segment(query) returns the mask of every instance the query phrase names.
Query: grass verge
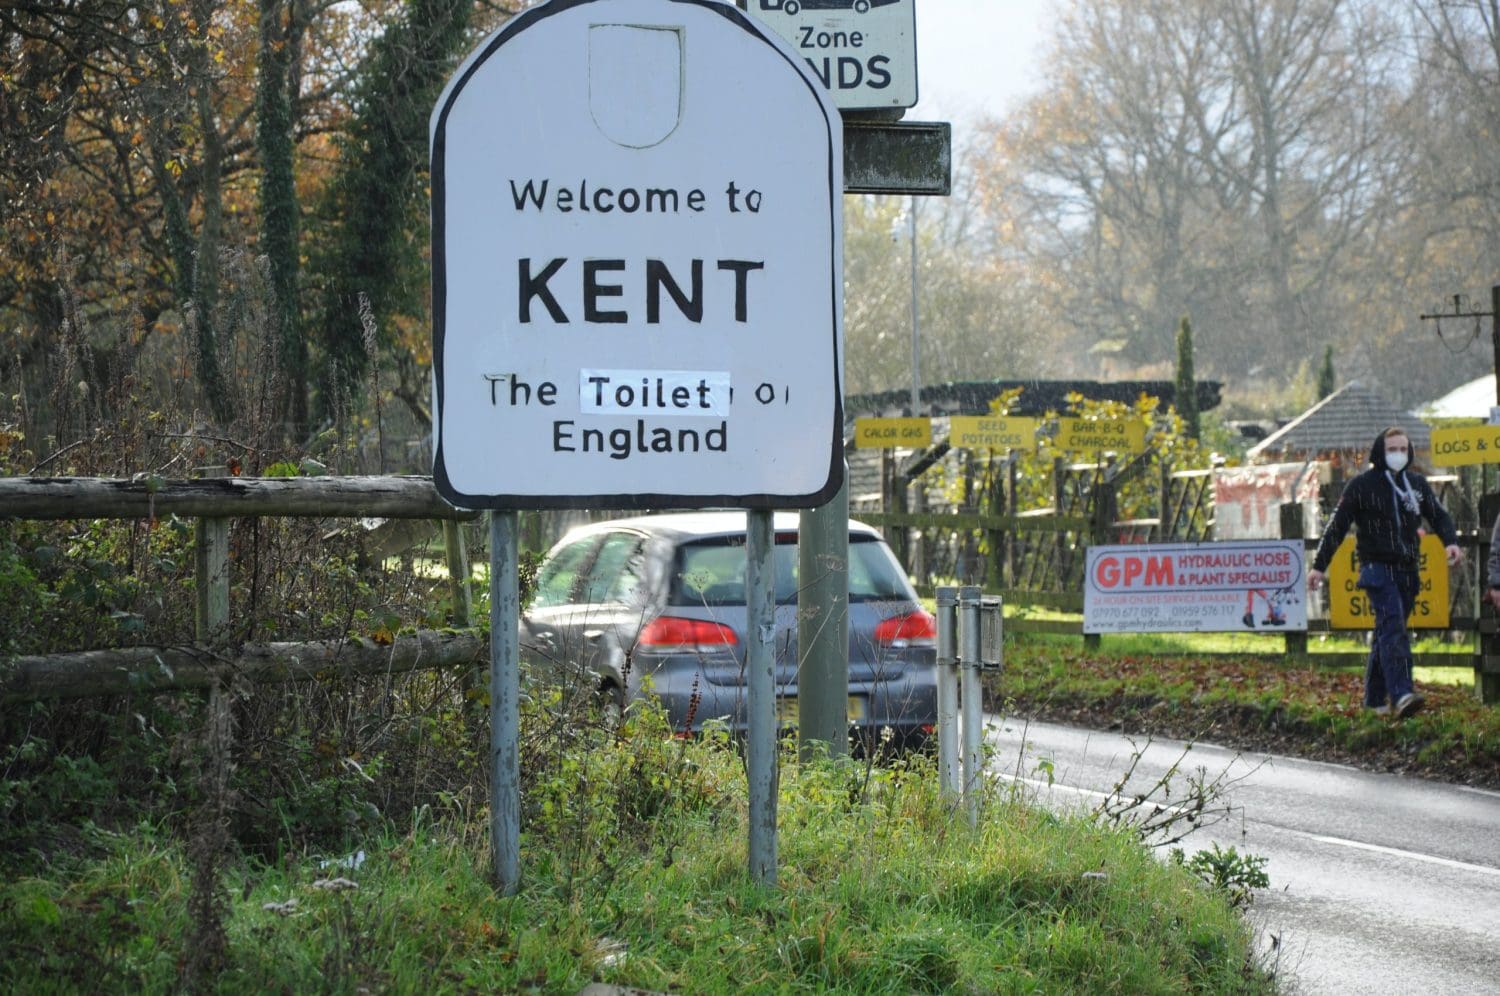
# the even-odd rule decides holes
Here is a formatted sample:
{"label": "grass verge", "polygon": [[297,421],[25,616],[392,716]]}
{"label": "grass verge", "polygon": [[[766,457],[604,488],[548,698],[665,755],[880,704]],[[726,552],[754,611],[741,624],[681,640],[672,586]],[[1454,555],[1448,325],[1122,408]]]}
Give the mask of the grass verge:
{"label": "grass verge", "polygon": [[1416,669],[1416,682],[1427,698],[1426,710],[1402,722],[1362,709],[1362,669],[1333,668],[1277,655],[1224,657],[1188,651],[1159,639],[1133,638],[1128,645],[1088,652],[1077,638],[1028,636],[1007,641],[1005,673],[987,686],[992,706],[1030,717],[1197,740],[1354,764],[1370,770],[1404,772],[1458,783],[1500,788],[1500,709],[1478,703],[1471,688],[1454,682],[1454,669]]}
{"label": "grass verge", "polygon": [[[920,757],[882,769],[847,760],[799,764],[789,755],[781,761],[779,885],[757,888],[746,875],[744,778],[738,754],[723,742],[680,742],[635,712],[620,736],[576,755],[556,784],[534,785],[523,840],[521,893],[500,899],[488,883],[484,813],[415,814],[401,833],[391,828],[359,845],[365,859],[328,864],[309,853],[229,860],[222,875],[225,959],[206,989],[219,992],[577,992],[595,981],[656,991],[913,993],[990,992],[1252,993],[1273,991],[1275,980],[1252,964],[1250,932],[1227,899],[1177,864],[1159,860],[1128,833],[1033,809],[997,788],[973,831],[938,798],[931,762]],[[173,836],[144,825],[119,835],[93,831],[84,852],[0,884],[0,949],[7,951],[9,986],[22,992],[161,992],[178,986],[198,924],[190,923],[191,862]]]}

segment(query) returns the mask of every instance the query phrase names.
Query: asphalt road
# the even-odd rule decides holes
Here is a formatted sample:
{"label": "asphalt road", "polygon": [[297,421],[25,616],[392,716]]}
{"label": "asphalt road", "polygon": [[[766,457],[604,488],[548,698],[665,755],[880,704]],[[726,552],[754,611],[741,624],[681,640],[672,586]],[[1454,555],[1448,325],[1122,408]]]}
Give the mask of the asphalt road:
{"label": "asphalt road", "polygon": [[1373,774],[1338,765],[1163,740],[1127,739],[1118,735],[988,716],[988,738],[998,750],[992,769],[1045,804],[1065,808],[1097,808],[1140,754],[1125,794],[1143,793],[1175,765],[1174,789],[1169,805],[1178,803],[1190,777],[1223,778],[1220,819],[1177,844],[1190,854],[1213,844],[1266,858],[1270,887],[1257,892],[1249,913],[1263,956],[1274,963],[1289,992],[1316,994],[1500,994],[1500,793],[1445,785],[1396,775]]}

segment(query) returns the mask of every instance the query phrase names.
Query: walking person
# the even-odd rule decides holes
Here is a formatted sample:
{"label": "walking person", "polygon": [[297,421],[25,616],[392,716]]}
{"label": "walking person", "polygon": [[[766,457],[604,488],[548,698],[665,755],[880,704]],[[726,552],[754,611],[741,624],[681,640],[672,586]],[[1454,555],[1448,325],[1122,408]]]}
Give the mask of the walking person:
{"label": "walking person", "polygon": [[1354,478],[1345,489],[1318,546],[1307,580],[1313,589],[1324,581],[1329,564],[1352,523],[1356,529],[1356,549],[1359,566],[1358,586],[1368,594],[1375,616],[1372,648],[1367,662],[1363,705],[1382,714],[1393,710],[1400,719],[1416,713],[1426,701],[1413,687],[1410,641],[1406,625],[1419,589],[1420,523],[1424,517],[1444,542],[1448,564],[1453,567],[1463,559],[1454,524],[1423,476],[1407,469],[1412,454],[1409,439],[1400,428],[1389,428],[1377,435],[1370,453],[1371,468]]}
{"label": "walking person", "polygon": [[1493,529],[1487,568],[1487,578],[1488,588],[1486,594],[1486,600],[1492,603],[1496,608],[1500,610],[1500,516],[1497,516]]}

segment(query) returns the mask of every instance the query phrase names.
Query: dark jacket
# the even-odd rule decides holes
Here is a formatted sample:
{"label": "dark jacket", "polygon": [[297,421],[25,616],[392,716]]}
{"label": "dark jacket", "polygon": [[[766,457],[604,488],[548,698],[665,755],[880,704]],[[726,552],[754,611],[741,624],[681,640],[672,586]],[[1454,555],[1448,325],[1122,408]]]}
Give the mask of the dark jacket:
{"label": "dark jacket", "polygon": [[[1376,438],[1370,456],[1371,468],[1353,479],[1346,487],[1317,548],[1311,569],[1324,573],[1352,523],[1356,528],[1356,550],[1360,563],[1380,562],[1412,570],[1418,569],[1420,552],[1419,523],[1424,517],[1446,545],[1457,544],[1455,525],[1423,476],[1408,469],[1389,475],[1385,460],[1385,441],[1383,435]],[[1409,511],[1398,498],[1395,484],[1400,484],[1417,496],[1418,512]]]}
{"label": "dark jacket", "polygon": [[1500,516],[1497,516],[1493,531],[1487,569],[1489,587],[1500,589]]}

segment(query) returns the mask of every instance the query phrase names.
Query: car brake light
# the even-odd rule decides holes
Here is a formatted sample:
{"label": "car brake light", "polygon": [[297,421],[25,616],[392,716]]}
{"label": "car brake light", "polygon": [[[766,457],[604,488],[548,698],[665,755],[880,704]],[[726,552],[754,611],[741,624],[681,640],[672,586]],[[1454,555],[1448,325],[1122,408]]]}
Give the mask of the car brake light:
{"label": "car brake light", "polygon": [[637,646],[658,649],[676,649],[687,650],[720,648],[737,644],[738,640],[733,630],[725,625],[711,621],[667,616],[661,616],[644,625],[637,639]]}
{"label": "car brake light", "polygon": [[919,647],[934,646],[936,637],[935,616],[920,609],[910,613],[885,619],[876,626],[874,636],[878,644],[896,647]]}

